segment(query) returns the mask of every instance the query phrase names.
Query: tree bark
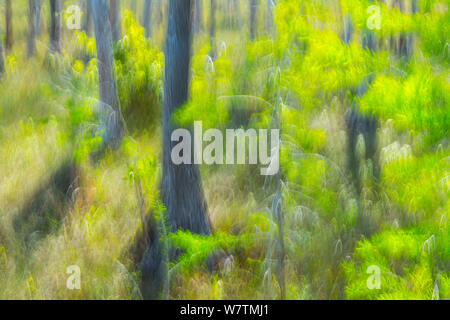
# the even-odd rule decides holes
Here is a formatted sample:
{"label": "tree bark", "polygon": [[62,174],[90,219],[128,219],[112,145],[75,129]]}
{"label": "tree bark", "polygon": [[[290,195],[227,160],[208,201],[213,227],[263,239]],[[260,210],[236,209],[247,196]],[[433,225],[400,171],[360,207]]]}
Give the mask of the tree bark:
{"label": "tree bark", "polygon": [[99,88],[100,100],[104,105],[106,113],[110,113],[105,117],[106,125],[106,132],[104,138],[105,145],[118,146],[123,138],[124,132],[124,123],[120,107],[118,95],[114,64],[112,34],[108,14],[108,0],[88,0],[93,17],[96,43],[97,53],[97,59],[99,78]]}
{"label": "tree bark", "polygon": [[210,224],[207,214],[207,210],[202,187],[200,173],[197,165],[191,164],[175,165],[171,159],[171,150],[176,143],[171,141],[171,134],[176,127],[172,121],[172,114],[186,103],[188,99],[188,90],[191,48],[191,30],[192,26],[191,15],[194,0],[170,0],[168,14],[168,26],[165,49],[164,111],[163,116],[163,171],[161,196],[165,206],[171,232],[181,229],[188,230],[197,234],[210,234]]}
{"label": "tree bark", "polygon": [[12,5],[11,0],[6,0],[5,16],[6,26],[5,44],[5,48],[6,52],[8,52],[12,49],[13,43],[13,31],[12,10]]}
{"label": "tree bark", "polygon": [[61,37],[61,0],[50,0],[50,16],[51,20],[50,33],[50,51],[53,53],[61,53],[61,47],[60,43]]}
{"label": "tree bark", "polygon": [[121,34],[120,27],[120,17],[119,13],[120,5],[120,0],[109,0],[109,14],[112,32],[112,38],[114,42],[117,42],[120,38],[120,32]]}
{"label": "tree bark", "polygon": [[151,36],[151,29],[152,31],[151,24],[151,12],[152,0],[145,0],[144,7],[143,25],[145,30],[145,36],[148,38],[152,37]]}
{"label": "tree bark", "polygon": [[34,55],[35,51],[35,45],[36,23],[36,12],[37,8],[35,0],[28,0],[29,7],[28,26],[27,50],[27,56],[30,57]]}
{"label": "tree bark", "polygon": [[252,41],[255,39],[256,33],[256,15],[257,1],[255,0],[250,0],[250,41]]}

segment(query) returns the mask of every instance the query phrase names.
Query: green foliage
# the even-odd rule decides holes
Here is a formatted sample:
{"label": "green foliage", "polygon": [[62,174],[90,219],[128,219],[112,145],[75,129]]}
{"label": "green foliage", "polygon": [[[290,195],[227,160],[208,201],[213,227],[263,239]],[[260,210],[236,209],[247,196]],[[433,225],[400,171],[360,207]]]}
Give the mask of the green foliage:
{"label": "green foliage", "polygon": [[434,144],[440,142],[440,140],[448,138],[450,133],[450,111],[449,107],[450,99],[450,85],[446,79],[447,74],[437,75],[434,73],[429,65],[415,65],[406,78],[401,78],[389,75],[380,75],[376,79],[367,93],[360,99],[359,104],[362,111],[371,113],[382,119],[393,119],[397,129],[402,130],[408,130],[414,135],[423,134],[424,138],[425,146]]}
{"label": "green foliage", "polygon": [[164,67],[163,53],[149,41],[145,37],[143,28],[137,24],[131,11],[125,11],[123,20],[124,32],[124,37],[116,44],[114,54],[119,97],[123,114],[127,123],[130,123],[129,127],[134,129],[149,128],[157,123],[160,119],[162,78]]}
{"label": "green foliage", "polygon": [[224,126],[228,119],[228,111],[226,107],[226,100],[217,99],[222,95],[230,92],[232,77],[231,62],[227,54],[226,50],[223,50],[220,56],[213,62],[208,55],[209,47],[204,45],[192,59],[192,78],[190,84],[190,97],[189,102],[175,113],[174,120],[180,125],[186,127],[192,126],[194,121],[202,121],[204,128],[220,128]]}
{"label": "green foliage", "polygon": [[229,250],[237,245],[238,237],[222,232],[218,232],[210,236],[193,234],[188,231],[182,231],[180,230],[175,233],[168,234],[168,238],[172,246],[176,248],[180,248],[183,252],[177,263],[177,270],[185,271],[192,270],[193,267],[198,267],[202,262],[203,264],[208,256],[220,249],[224,251]]}
{"label": "green foliage", "polygon": [[450,201],[450,187],[448,178],[450,173],[448,155],[438,152],[439,153],[425,155],[421,157],[415,157],[401,158],[388,163],[384,168],[382,184],[390,198],[394,202],[409,214],[421,216],[439,220],[438,209]]}
{"label": "green foliage", "polygon": [[[348,283],[345,292],[346,299],[445,299],[449,297],[448,284],[448,266],[438,264],[437,261],[448,261],[450,257],[448,246],[449,237],[448,226],[441,230],[433,228],[418,228],[406,230],[388,230],[376,235],[370,240],[364,240],[359,243],[354,253],[354,260],[350,262],[344,262],[342,266]],[[368,289],[367,280],[372,273],[366,271],[371,266],[377,266],[381,269],[380,289]]]}

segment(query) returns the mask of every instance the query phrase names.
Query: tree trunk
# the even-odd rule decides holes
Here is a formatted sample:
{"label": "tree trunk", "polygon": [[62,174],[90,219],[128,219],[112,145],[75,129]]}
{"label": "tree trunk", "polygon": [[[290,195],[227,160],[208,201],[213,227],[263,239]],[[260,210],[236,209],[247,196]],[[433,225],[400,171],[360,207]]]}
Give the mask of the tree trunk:
{"label": "tree trunk", "polygon": [[35,52],[35,48],[36,20],[36,1],[34,0],[28,0],[29,7],[28,26],[27,50],[27,56],[29,57],[33,56]]}
{"label": "tree trunk", "polygon": [[61,51],[60,41],[61,39],[61,0],[50,0],[50,15],[51,19],[50,34],[50,51],[53,53],[60,53]]}
{"label": "tree trunk", "polygon": [[146,38],[150,38],[151,36],[151,10],[152,0],[145,0],[144,8],[143,25],[145,29],[145,34]]}
{"label": "tree trunk", "polygon": [[273,31],[273,19],[272,12],[274,5],[274,4],[273,0],[266,0],[267,2],[267,11],[266,24],[269,35],[272,35]]}
{"label": "tree trunk", "polygon": [[109,16],[112,32],[112,38],[114,42],[117,42],[120,38],[120,16],[119,14],[120,0],[109,0]]}
{"label": "tree trunk", "polygon": [[165,1],[169,1],[167,0],[156,0],[157,4],[157,7],[155,11],[156,15],[156,26],[159,28],[163,21],[163,9],[162,2]]}
{"label": "tree trunk", "polygon": [[36,0],[36,4],[35,21],[35,34],[38,38],[41,34],[41,16],[42,4],[42,0]]}
{"label": "tree trunk", "polygon": [[239,28],[241,21],[241,4],[240,0],[233,0],[234,18],[233,24],[234,22],[234,28]]}
{"label": "tree trunk", "polygon": [[82,29],[88,37],[91,33],[91,24],[92,16],[90,6],[86,3],[90,0],[81,0],[82,11],[84,12],[83,19],[83,25]]}
{"label": "tree trunk", "polygon": [[199,234],[210,234],[210,226],[201,181],[200,173],[197,165],[191,164],[175,165],[171,159],[172,147],[177,144],[171,141],[171,134],[175,128],[172,122],[171,118],[175,111],[186,103],[188,99],[188,91],[191,45],[191,10],[193,6],[193,0],[169,0],[168,24],[165,51],[164,111],[163,116],[163,171],[161,196],[165,206],[171,232],[181,229],[187,230]]}
{"label": "tree trunk", "polygon": [[215,53],[215,49],[216,25],[215,12],[216,14],[216,0],[211,0],[210,5],[210,22],[209,33],[211,49],[210,56],[214,58]]}
{"label": "tree trunk", "polygon": [[255,0],[250,0],[250,41],[252,41],[255,39],[256,33],[256,15],[257,1]]}
{"label": "tree trunk", "polygon": [[[3,41],[0,41],[0,76],[2,76],[5,70],[4,53],[4,48]],[[1,26],[0,27],[0,34],[2,33]]]}
{"label": "tree trunk", "polygon": [[138,16],[137,15],[137,0],[131,0],[130,9],[133,13],[134,17]]}
{"label": "tree trunk", "polygon": [[202,16],[201,12],[202,8],[202,0],[195,0],[195,8],[194,27],[194,31],[197,35],[200,32],[202,23]]}
{"label": "tree trunk", "polygon": [[108,0],[88,0],[93,17],[96,43],[97,53],[97,59],[99,78],[99,90],[101,103],[103,103],[102,108],[105,113],[110,113],[105,117],[106,125],[106,132],[104,138],[105,145],[109,145],[114,147],[119,145],[122,139],[124,132],[124,123],[120,107],[114,66],[113,47],[111,27],[108,15]]}
{"label": "tree trunk", "polygon": [[8,52],[12,49],[13,43],[13,31],[12,10],[12,5],[11,0],[6,0],[5,16],[6,26],[5,44],[5,48],[6,52]]}

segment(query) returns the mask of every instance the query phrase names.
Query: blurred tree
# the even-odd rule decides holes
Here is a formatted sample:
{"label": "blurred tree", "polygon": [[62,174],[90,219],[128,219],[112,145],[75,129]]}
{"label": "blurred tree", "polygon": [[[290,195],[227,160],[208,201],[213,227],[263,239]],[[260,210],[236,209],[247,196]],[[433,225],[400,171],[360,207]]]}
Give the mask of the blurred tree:
{"label": "blurred tree", "polygon": [[[363,223],[363,207],[361,206],[362,184],[362,180],[360,166],[357,153],[357,144],[359,135],[363,135],[365,150],[365,160],[372,162],[372,174],[375,183],[379,183],[380,173],[377,152],[378,148],[377,131],[379,127],[379,123],[378,119],[370,114],[364,114],[359,112],[359,105],[356,99],[355,99],[346,114],[345,119],[347,138],[347,165],[352,177],[356,196],[358,203],[358,224]],[[377,53],[378,41],[376,36],[376,32],[364,26],[362,38],[362,47],[373,54]],[[369,89],[375,78],[375,74],[370,72],[354,90],[356,97],[362,97]],[[344,40],[347,45],[350,42],[353,30],[353,24],[350,16],[347,15],[344,28]],[[368,230],[364,228],[360,230]],[[368,1],[373,2],[373,0]]]}
{"label": "blurred tree", "polygon": [[50,51],[53,53],[60,53],[61,49],[60,41],[61,39],[61,0],[50,0],[50,16],[51,20],[50,31]]}
{"label": "blurred tree", "polygon": [[202,16],[201,12],[202,8],[202,0],[195,0],[195,7],[194,26],[194,31],[197,35],[200,32],[202,24]]}
{"label": "blurred tree", "polygon": [[233,0],[233,7],[234,15],[233,13],[234,19],[234,27],[238,29],[241,22],[241,5],[240,0]]}
{"label": "blurred tree", "polygon": [[41,20],[42,2],[44,0],[35,0],[35,6],[36,10],[35,15],[35,34],[38,38],[41,34]]}
{"label": "blurred tree", "polygon": [[159,28],[159,27],[163,22],[163,1],[168,1],[166,0],[156,0],[156,7],[155,11],[156,17],[156,22],[155,26]]}
{"label": "blurred tree", "polygon": [[111,25],[112,33],[112,38],[114,42],[117,42],[120,38],[121,29],[120,24],[121,24],[120,19],[120,0],[110,0],[109,3],[109,20]]}
{"label": "blurred tree", "polygon": [[145,36],[148,38],[152,37],[151,36],[151,12],[152,0],[145,0],[144,7],[143,21],[143,25],[145,30]]}
{"label": "blurred tree", "polygon": [[136,17],[137,15],[137,0],[131,0],[130,6],[130,10],[132,11],[134,16]]}
{"label": "blurred tree", "polygon": [[[4,72],[5,68],[4,55],[4,48],[3,41],[0,41],[0,77]],[[2,29],[0,25],[0,34],[2,34]]]}
{"label": "blurred tree", "polygon": [[105,118],[107,122],[105,125],[105,137],[104,141],[106,145],[110,145],[114,147],[119,145],[124,135],[124,123],[120,107],[118,95],[116,78],[114,65],[113,48],[111,25],[109,21],[108,10],[108,0],[88,0],[93,17],[96,43],[97,53],[97,60],[99,80],[99,87],[100,101],[105,105],[101,107],[108,114]]}
{"label": "blurred tree", "polygon": [[28,0],[29,9],[28,24],[28,28],[27,49],[27,56],[30,57],[34,55],[35,50],[35,46],[36,24],[36,12],[37,8],[36,6],[37,2],[34,0]]}
{"label": "blurred tree", "polygon": [[81,3],[80,3],[82,10],[83,14],[84,12],[83,19],[83,25],[82,30],[87,34],[85,35],[90,36],[91,32],[91,24],[92,16],[91,18],[92,12],[91,14],[90,6],[87,4],[88,0],[80,0]]}
{"label": "blurred tree", "polygon": [[188,99],[189,76],[191,47],[191,33],[192,25],[190,12],[193,7],[193,0],[169,0],[168,24],[165,51],[164,107],[163,116],[163,171],[161,196],[166,209],[171,231],[182,229],[199,234],[210,234],[210,224],[207,214],[207,209],[199,170],[196,164],[186,164],[176,165],[172,162],[171,153],[175,143],[171,139],[172,132],[175,128],[172,120],[172,116],[176,110],[184,105]]}
{"label": "blurred tree", "polygon": [[256,14],[257,4],[257,0],[250,0],[250,41],[252,41],[255,39],[256,33]]}
{"label": "blurred tree", "polygon": [[216,11],[216,0],[211,0],[210,3],[210,21],[209,32],[210,42],[211,48],[210,55],[214,60],[215,52],[215,45],[216,21],[215,17]]}
{"label": "blurred tree", "polygon": [[13,44],[13,31],[12,10],[12,5],[11,0],[6,0],[5,15],[6,30],[5,39],[5,49],[8,53],[12,48]]}
{"label": "blurred tree", "polygon": [[266,27],[269,34],[271,36],[273,32],[273,14],[272,12],[275,5],[273,1],[274,0],[266,0],[267,11],[266,22]]}

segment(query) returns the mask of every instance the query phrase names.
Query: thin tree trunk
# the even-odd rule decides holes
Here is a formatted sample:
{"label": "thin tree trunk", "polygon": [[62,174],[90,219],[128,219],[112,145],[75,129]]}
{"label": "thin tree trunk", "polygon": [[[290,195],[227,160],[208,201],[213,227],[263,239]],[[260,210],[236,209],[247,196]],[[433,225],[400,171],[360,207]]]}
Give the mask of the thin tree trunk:
{"label": "thin tree trunk", "polygon": [[92,15],[90,7],[87,2],[90,0],[81,0],[82,11],[84,12],[83,19],[83,25],[82,29],[88,37],[91,33],[91,25]]}
{"label": "thin tree trunk", "polygon": [[145,30],[145,36],[148,38],[152,37],[151,36],[151,12],[152,0],[145,0],[144,7],[143,25]]}
{"label": "thin tree trunk", "polygon": [[13,31],[12,10],[12,5],[11,0],[6,0],[5,16],[6,26],[5,44],[5,48],[6,52],[8,52],[12,49],[13,43]]}
{"label": "thin tree trunk", "polygon": [[194,27],[194,31],[197,35],[200,32],[202,23],[202,17],[201,13],[202,7],[202,0],[195,0],[195,8]]}
{"label": "thin tree trunk", "polygon": [[171,136],[174,128],[171,118],[175,111],[186,103],[188,99],[188,91],[191,45],[191,11],[193,4],[193,0],[170,0],[168,14],[168,26],[165,49],[164,111],[163,116],[163,171],[161,196],[165,207],[171,231],[182,229],[199,234],[210,234],[210,226],[201,181],[200,173],[197,165],[191,164],[176,165],[172,162],[171,155],[172,147],[177,144],[171,141]]}
{"label": "thin tree trunk", "polygon": [[250,39],[252,42],[255,38],[256,34],[256,15],[257,1],[255,0],[250,0]]}
{"label": "thin tree trunk", "polygon": [[216,9],[216,0],[211,0],[210,3],[210,22],[209,33],[211,49],[210,56],[214,58],[215,52],[215,47],[216,27],[216,21],[215,17]]}
{"label": "thin tree trunk", "polygon": [[36,1],[34,0],[28,0],[29,7],[28,26],[27,50],[27,56],[29,57],[33,56],[35,52],[35,48],[36,20]]}
{"label": "thin tree trunk", "polygon": [[234,26],[235,28],[239,27],[239,26],[241,22],[241,5],[240,0],[233,0],[234,14]]}
{"label": "thin tree trunk", "polygon": [[112,34],[108,14],[108,0],[89,0],[89,3],[93,17],[96,43],[97,53],[97,59],[99,78],[99,92],[101,102],[106,105],[105,109],[111,113],[106,118],[106,132],[104,141],[106,145],[115,146],[119,145],[124,134],[124,124],[119,101],[117,87],[114,64],[113,49]]}
{"label": "thin tree trunk", "polygon": [[267,6],[267,11],[266,24],[269,35],[272,35],[273,31],[273,17],[272,12],[274,5],[273,0],[266,0]]}
{"label": "thin tree trunk", "polygon": [[167,0],[156,0],[157,4],[157,7],[155,11],[156,15],[156,26],[159,28],[163,21],[163,9],[162,2],[165,1],[169,1]]}
{"label": "thin tree trunk", "polygon": [[138,16],[137,15],[137,0],[131,0],[130,9],[133,13],[134,17]]}
{"label": "thin tree trunk", "polygon": [[121,34],[120,27],[120,17],[119,13],[120,7],[120,0],[109,0],[109,14],[112,32],[112,38],[114,42],[117,42],[120,38],[120,32]]}
{"label": "thin tree trunk", "polygon": [[[0,76],[2,76],[5,70],[4,53],[4,46],[3,41],[0,41]],[[0,34],[2,34],[2,29],[0,25]]]}
{"label": "thin tree trunk", "polygon": [[38,37],[41,35],[41,16],[42,4],[42,0],[35,0],[35,9],[36,7],[35,16],[35,36]]}
{"label": "thin tree trunk", "polygon": [[50,33],[50,51],[53,53],[61,53],[61,47],[60,43],[61,37],[61,0],[50,0],[50,16],[51,20]]}

